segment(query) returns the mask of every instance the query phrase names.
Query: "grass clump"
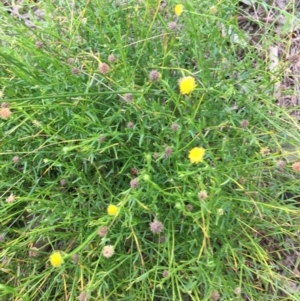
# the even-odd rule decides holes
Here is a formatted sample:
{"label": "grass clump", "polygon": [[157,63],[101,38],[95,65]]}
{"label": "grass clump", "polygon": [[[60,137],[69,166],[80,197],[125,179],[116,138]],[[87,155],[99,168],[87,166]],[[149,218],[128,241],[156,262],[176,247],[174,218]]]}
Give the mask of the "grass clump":
{"label": "grass clump", "polygon": [[[295,258],[299,251],[298,148],[300,137],[298,124],[286,111],[274,105],[274,77],[262,52],[258,52],[237,25],[235,16],[238,10],[238,1],[187,1],[183,2],[135,1],[106,2],[57,0],[54,6],[50,0],[35,4],[24,0],[22,8],[28,15],[27,19],[16,17],[2,4],[0,60],[1,94],[1,221],[1,300],[297,300],[299,263]],[[36,11],[44,12],[41,17],[37,17]],[[261,39],[263,47],[270,42]]]}

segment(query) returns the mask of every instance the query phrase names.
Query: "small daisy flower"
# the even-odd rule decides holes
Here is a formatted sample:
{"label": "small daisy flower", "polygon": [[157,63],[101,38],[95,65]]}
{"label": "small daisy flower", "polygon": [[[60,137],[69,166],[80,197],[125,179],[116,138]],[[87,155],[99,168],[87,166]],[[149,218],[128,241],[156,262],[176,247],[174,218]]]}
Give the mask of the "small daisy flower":
{"label": "small daisy flower", "polygon": [[199,199],[201,200],[205,200],[208,196],[206,191],[200,191],[198,194]]}
{"label": "small daisy flower", "polygon": [[62,257],[60,253],[61,252],[55,251],[50,255],[49,259],[50,261],[50,262],[53,267],[60,267],[63,263],[64,262]]}
{"label": "small daisy flower", "polygon": [[151,232],[154,234],[160,233],[164,231],[163,230],[164,228],[162,223],[156,219],[154,219],[153,222],[152,222],[149,224]]}
{"label": "small daisy flower", "polygon": [[98,69],[100,73],[104,75],[108,73],[110,69],[109,65],[105,63],[100,63]]}
{"label": "small daisy flower", "polygon": [[295,162],[292,166],[293,171],[298,172],[300,172],[300,162]]}
{"label": "small daisy flower", "polygon": [[191,163],[199,163],[203,162],[203,160],[205,153],[205,149],[201,147],[196,147],[191,150],[190,150],[189,154],[188,158],[189,157]]}
{"label": "small daisy flower", "polygon": [[6,201],[7,203],[11,203],[15,201],[15,197],[12,193],[10,196],[6,198]]}
{"label": "small daisy flower", "polygon": [[15,156],[12,158],[12,162],[15,164],[18,164],[20,161],[20,157],[19,156]]}
{"label": "small daisy flower", "polygon": [[169,276],[169,271],[168,270],[164,270],[162,274],[163,277],[165,278]]}
{"label": "small daisy flower", "polygon": [[106,245],[108,246],[104,246],[102,253],[102,254],[105,258],[109,258],[113,256],[114,254],[114,247],[111,245]]}
{"label": "small daisy flower", "polygon": [[0,110],[0,117],[3,119],[7,120],[11,115],[12,114],[9,108],[7,107],[1,107]]}
{"label": "small daisy flower", "polygon": [[177,4],[174,9],[176,16],[178,16],[178,17],[182,14],[183,10],[183,5],[181,4]]}
{"label": "small daisy flower", "polygon": [[270,149],[266,147],[264,147],[260,150],[260,154],[265,157],[265,156],[269,156],[270,154]]}
{"label": "small daisy flower", "polygon": [[134,189],[137,189],[139,186],[139,182],[137,178],[136,178],[130,181],[130,187]]}
{"label": "small daisy flower", "polygon": [[109,205],[107,208],[107,211],[108,215],[113,216],[114,216],[119,212],[119,208],[115,205],[111,205],[113,204]]}
{"label": "small daisy flower", "polygon": [[105,226],[101,227],[98,231],[98,235],[101,237],[105,237],[107,235],[108,231],[108,227]]}
{"label": "small daisy flower", "polygon": [[180,92],[182,95],[186,95],[191,93],[192,92],[193,92],[196,87],[196,83],[194,78],[191,76],[185,76],[187,77],[183,77],[179,80],[179,84]]}

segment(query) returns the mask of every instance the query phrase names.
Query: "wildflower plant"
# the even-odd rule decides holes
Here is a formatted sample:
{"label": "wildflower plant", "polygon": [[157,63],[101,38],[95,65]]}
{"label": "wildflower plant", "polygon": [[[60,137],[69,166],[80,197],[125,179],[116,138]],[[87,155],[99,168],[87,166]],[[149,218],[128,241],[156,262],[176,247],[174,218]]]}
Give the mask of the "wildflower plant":
{"label": "wildflower plant", "polygon": [[115,205],[111,204],[107,207],[107,211],[108,215],[113,216],[114,216],[119,212],[119,208]]}
{"label": "wildflower plant", "polygon": [[175,11],[176,16],[178,16],[178,17],[182,14],[183,10],[183,5],[181,4],[177,4],[175,7],[174,11]]}
{"label": "wildflower plant", "polygon": [[63,263],[64,262],[62,256],[60,252],[56,251],[55,251],[50,255],[49,259],[52,266],[56,268],[60,267]]}
{"label": "wildflower plant", "polygon": [[194,79],[192,76],[185,76],[187,77],[182,77],[179,81],[179,83],[180,93],[184,95],[189,94],[194,91],[194,90],[196,87],[195,77]]}
{"label": "wildflower plant", "polygon": [[189,157],[191,163],[199,163],[203,162],[205,153],[205,149],[201,147],[194,147],[194,148],[190,150],[188,157]]}
{"label": "wildflower plant", "polygon": [[[183,2],[165,1],[77,1],[75,5],[66,0],[32,2],[20,1],[19,13],[26,17],[14,17],[12,4],[0,5],[0,71],[1,93],[0,126],[0,185],[1,215],[0,256],[2,262],[0,300],[95,300],[238,300],[299,300],[298,295],[290,289],[299,273],[299,208],[300,133],[298,124],[285,108],[276,106],[274,82],[285,74],[291,75],[291,69],[271,72],[268,62],[270,44],[287,43],[280,51],[287,51],[291,39],[275,39],[275,32],[285,32],[274,27],[280,22],[264,22],[266,16],[254,18],[253,31],[257,26],[261,32],[254,38],[237,25],[247,1],[207,1],[187,0]],[[280,9],[255,0],[255,11],[279,18]],[[288,16],[296,22],[299,18],[288,2]],[[294,91],[285,91],[289,96]]]}

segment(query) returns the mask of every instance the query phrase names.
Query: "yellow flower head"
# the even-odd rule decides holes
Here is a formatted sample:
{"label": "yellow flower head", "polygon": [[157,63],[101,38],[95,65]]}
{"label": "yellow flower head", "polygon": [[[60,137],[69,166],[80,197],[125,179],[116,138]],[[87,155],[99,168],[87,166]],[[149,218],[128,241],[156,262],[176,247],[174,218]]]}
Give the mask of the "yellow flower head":
{"label": "yellow flower head", "polygon": [[174,11],[175,11],[176,16],[180,16],[182,14],[183,10],[183,5],[181,4],[177,4],[175,7]]}
{"label": "yellow flower head", "polygon": [[195,79],[193,77],[189,76],[188,76],[180,79],[179,82],[180,93],[184,95],[191,93],[195,88],[196,86]]}
{"label": "yellow flower head", "polygon": [[205,149],[201,147],[196,147],[191,150],[190,150],[189,154],[188,158],[189,157],[191,163],[199,163],[203,162],[203,160],[205,153]]}
{"label": "yellow flower head", "polygon": [[54,251],[50,256],[50,262],[53,267],[60,267],[64,261],[63,260],[62,256],[61,256],[60,252],[56,251]]}
{"label": "yellow flower head", "polygon": [[119,208],[115,205],[110,205],[107,207],[107,211],[108,215],[113,216],[117,214],[119,210]]}

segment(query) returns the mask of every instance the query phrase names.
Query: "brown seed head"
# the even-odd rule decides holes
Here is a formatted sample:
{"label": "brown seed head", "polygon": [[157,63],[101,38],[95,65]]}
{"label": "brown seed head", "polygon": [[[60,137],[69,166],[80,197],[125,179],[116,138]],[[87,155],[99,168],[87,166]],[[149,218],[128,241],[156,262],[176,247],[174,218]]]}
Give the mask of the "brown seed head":
{"label": "brown seed head", "polygon": [[154,219],[153,222],[152,222],[149,224],[151,232],[154,234],[160,233],[164,231],[163,230],[164,228],[162,223],[156,219]]}
{"label": "brown seed head", "polygon": [[241,127],[243,128],[247,128],[249,124],[249,121],[245,120],[242,120],[240,124]]}
{"label": "brown seed head", "polygon": [[166,158],[166,159],[170,157],[172,153],[172,151],[173,151],[171,147],[167,147],[165,150],[164,158]]}
{"label": "brown seed head", "polygon": [[98,235],[101,237],[105,237],[107,235],[108,231],[108,227],[105,226],[101,227],[98,231]]}
{"label": "brown seed head", "polygon": [[4,102],[2,103],[1,104],[1,108],[9,108],[10,107],[9,103],[5,102]]}
{"label": "brown seed head", "polygon": [[100,73],[104,75],[108,73],[110,69],[109,65],[105,63],[100,63],[98,69]]}
{"label": "brown seed head", "polygon": [[124,100],[127,102],[132,102],[133,98],[133,97],[131,93],[126,93],[124,96]]}
{"label": "brown seed head", "polygon": [[18,164],[20,161],[20,157],[19,156],[15,156],[12,158],[12,162],[15,164]]}
{"label": "brown seed head", "polygon": [[7,119],[11,116],[11,112],[9,108],[7,107],[2,108],[1,106],[0,111],[0,116],[1,118],[6,120]]}
{"label": "brown seed head", "polygon": [[286,165],[286,162],[284,160],[281,160],[277,161],[277,168],[281,170],[283,170]]}
{"label": "brown seed head", "polygon": [[80,73],[80,69],[79,68],[73,67],[72,69],[72,73],[75,74],[79,74]]}
{"label": "brown seed head", "polygon": [[152,81],[156,81],[160,79],[160,73],[156,70],[152,70],[149,75],[149,79]]}
{"label": "brown seed head", "polygon": [[73,263],[76,264],[79,262],[79,255],[78,254],[74,254],[74,256],[73,254],[71,258]]}
{"label": "brown seed head", "polygon": [[300,172],[300,162],[295,162],[292,166],[293,171],[298,172]]}
{"label": "brown seed head", "polygon": [[113,256],[114,254],[114,247],[112,245],[108,245],[104,247],[102,253],[102,254],[105,258],[109,258]]}
{"label": "brown seed head", "polygon": [[220,298],[221,297],[218,291],[213,291],[211,295],[211,299],[215,301],[218,301]]}
{"label": "brown seed head", "polygon": [[177,123],[173,123],[171,126],[172,131],[176,132],[179,128],[179,125]]}
{"label": "brown seed head", "polygon": [[191,204],[187,204],[186,206],[186,210],[190,212],[193,210],[193,206]]}
{"label": "brown seed head", "polygon": [[78,297],[78,301],[88,301],[90,299],[87,294],[86,292],[81,292],[79,296]]}
{"label": "brown seed head", "polygon": [[74,63],[75,59],[73,58],[68,58],[67,63],[71,65]]}
{"label": "brown seed head", "polygon": [[132,129],[134,127],[134,123],[132,122],[128,122],[127,124],[127,128],[130,129]]}
{"label": "brown seed head", "polygon": [[175,22],[172,22],[168,23],[168,28],[171,30],[175,30],[177,27],[177,23]]}
{"label": "brown seed head", "polygon": [[111,53],[108,57],[108,61],[112,63],[116,61],[116,57],[112,54]]}
{"label": "brown seed head", "polygon": [[198,194],[199,199],[201,200],[205,200],[207,197],[208,196],[206,191],[200,191]]}
{"label": "brown seed head", "polygon": [[38,40],[35,44],[36,48],[40,49],[43,48],[44,45],[43,42],[39,41]]}

